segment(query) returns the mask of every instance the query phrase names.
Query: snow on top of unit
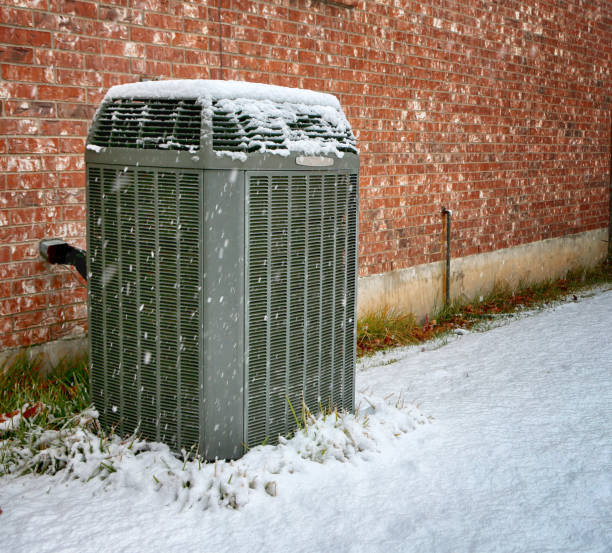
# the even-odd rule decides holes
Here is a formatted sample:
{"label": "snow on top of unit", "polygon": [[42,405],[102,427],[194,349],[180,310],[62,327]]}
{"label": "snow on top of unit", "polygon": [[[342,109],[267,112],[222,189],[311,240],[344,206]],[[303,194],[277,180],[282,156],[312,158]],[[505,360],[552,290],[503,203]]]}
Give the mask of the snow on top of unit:
{"label": "snow on top of unit", "polygon": [[111,100],[121,98],[180,99],[197,99],[201,100],[234,99],[242,98],[256,100],[268,100],[273,102],[325,106],[339,109],[340,105],[336,97],[330,94],[307,90],[255,83],[237,81],[205,80],[178,80],[148,81],[114,86],[106,93],[105,100]]}
{"label": "snow on top of unit", "polygon": [[[216,100],[215,109],[218,113],[227,114],[235,125],[234,148],[215,148],[217,155],[228,155],[236,159],[246,160],[248,151],[265,152],[285,156],[293,152],[299,152],[308,155],[335,155],[342,157],[346,146],[355,146],[349,123],[341,110],[335,107],[324,105],[310,105],[303,103],[279,103],[266,99],[259,101],[244,98]],[[310,116],[314,118],[302,126],[298,125],[299,119]]]}
{"label": "snow on top of unit", "polygon": [[[204,118],[211,122],[213,149],[216,155],[245,161],[250,153],[270,153],[286,157],[293,152],[309,155],[335,155],[342,158],[346,151],[357,151],[354,137],[349,123],[341,109],[338,99],[333,95],[319,92],[264,84],[234,81],[206,80],[169,80],[143,82],[114,86],[108,92],[103,103],[112,102],[119,99],[135,100],[190,99],[202,105]],[[168,137],[162,137],[157,142],[166,141]]]}

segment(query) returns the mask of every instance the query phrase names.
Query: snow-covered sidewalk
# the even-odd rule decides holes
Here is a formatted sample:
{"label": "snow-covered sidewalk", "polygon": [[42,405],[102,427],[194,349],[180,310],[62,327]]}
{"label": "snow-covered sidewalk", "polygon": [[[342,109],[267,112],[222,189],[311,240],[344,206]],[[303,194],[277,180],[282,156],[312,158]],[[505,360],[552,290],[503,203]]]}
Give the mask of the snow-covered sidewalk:
{"label": "snow-covered sidewalk", "polygon": [[527,316],[485,333],[469,333],[442,347],[399,349],[359,366],[357,388],[379,399],[394,394],[432,418],[431,424],[417,425],[415,430],[378,443],[379,452],[356,456],[347,462],[302,463],[294,473],[285,470],[276,475],[277,495],[257,494],[239,511],[227,508],[178,510],[176,505],[155,492],[141,493],[129,487],[106,489],[76,481],[60,484],[49,476],[0,480],[0,550],[7,553],[44,552],[236,552],[240,551],[458,553],[528,552],[581,553],[612,551],[612,290]]}

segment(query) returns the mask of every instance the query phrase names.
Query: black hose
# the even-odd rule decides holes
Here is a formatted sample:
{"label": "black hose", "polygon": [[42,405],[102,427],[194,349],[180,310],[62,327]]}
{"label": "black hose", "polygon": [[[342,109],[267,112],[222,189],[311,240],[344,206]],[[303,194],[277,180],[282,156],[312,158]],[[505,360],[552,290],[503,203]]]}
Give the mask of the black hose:
{"label": "black hose", "polygon": [[82,277],[87,281],[87,270],[86,253],[85,251],[70,245],[60,239],[49,239],[40,241],[39,250],[41,254],[49,263],[54,264],[70,265],[74,266]]}
{"label": "black hose", "polygon": [[87,271],[86,252],[80,249],[74,247],[70,247],[70,250],[67,251],[65,257],[65,264],[73,265],[82,277],[87,281]]}

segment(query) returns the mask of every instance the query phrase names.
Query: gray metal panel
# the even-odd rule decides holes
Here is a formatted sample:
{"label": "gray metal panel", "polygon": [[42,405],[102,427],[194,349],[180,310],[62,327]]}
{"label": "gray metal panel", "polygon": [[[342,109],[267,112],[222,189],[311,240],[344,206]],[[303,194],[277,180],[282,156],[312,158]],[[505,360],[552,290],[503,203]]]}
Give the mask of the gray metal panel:
{"label": "gray metal panel", "polygon": [[356,356],[357,322],[357,303],[358,253],[359,231],[359,176],[358,172],[350,175],[348,222],[349,232],[347,236],[347,281],[346,285],[347,297],[347,323],[352,326],[351,332],[346,332],[346,356],[345,386],[344,394],[346,403],[350,402],[351,410],[355,410],[355,378]]}
{"label": "gray metal panel", "polygon": [[349,410],[354,410],[356,225],[357,173],[339,172],[323,174],[317,171],[301,172],[246,172],[247,200],[246,288],[245,419],[246,445],[253,447],[265,441],[275,442],[279,434],[285,434],[296,427],[291,408],[300,413],[303,400],[312,412],[332,406]]}
{"label": "gray metal panel", "polygon": [[243,453],[243,420],[244,288],[244,172],[236,170],[230,171],[213,171],[204,171],[204,216],[201,222],[203,229],[203,257],[204,261],[203,288],[204,331],[203,338],[205,387],[203,435],[201,441],[204,445],[203,455],[208,458],[237,458]]}
{"label": "gray metal panel", "polygon": [[[132,148],[108,147],[99,152],[91,150],[86,150],[85,159],[87,163],[124,165],[129,166],[168,167],[179,167],[187,169],[274,170],[305,171],[304,167],[296,163],[297,157],[305,155],[302,153],[293,153],[287,156],[271,154],[251,153],[245,161],[236,160],[226,155],[219,155],[212,151],[203,149],[195,153],[180,151],[143,150]],[[359,156],[351,153],[345,153],[342,158],[331,155],[325,156],[334,160],[333,166],[321,168],[306,168],[307,172],[314,171],[323,173],[341,170],[356,170],[359,164]]]}
{"label": "gray metal panel", "polygon": [[123,433],[138,431],[145,437],[166,442],[174,449],[189,448],[199,441],[200,329],[201,306],[198,301],[200,290],[200,200],[202,193],[202,172],[89,164],[88,172],[88,253],[91,276],[89,280],[91,377],[92,400],[100,412],[102,423]]}

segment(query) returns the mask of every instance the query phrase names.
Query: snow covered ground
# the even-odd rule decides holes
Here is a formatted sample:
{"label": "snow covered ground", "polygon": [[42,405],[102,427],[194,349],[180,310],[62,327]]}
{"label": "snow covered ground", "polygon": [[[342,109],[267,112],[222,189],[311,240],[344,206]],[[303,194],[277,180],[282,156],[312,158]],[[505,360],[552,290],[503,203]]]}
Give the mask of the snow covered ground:
{"label": "snow covered ground", "polygon": [[[204,510],[196,506],[184,509],[151,486],[117,485],[102,488],[96,480],[60,482],[57,477],[43,476],[0,480],[0,551],[5,552],[242,552],[412,552],[427,553],[498,552],[611,553],[612,545],[612,290],[514,320],[489,332],[465,334],[443,346],[397,350],[359,365],[357,387],[379,405],[385,396],[391,406],[372,413],[372,441],[344,462],[328,458],[323,464],[297,456],[298,445],[247,454],[248,469],[268,476],[274,474],[276,496],[254,491],[241,509],[218,506]],[[432,422],[420,424],[416,409],[398,410],[393,405],[400,395],[406,403],[415,405]]]}

